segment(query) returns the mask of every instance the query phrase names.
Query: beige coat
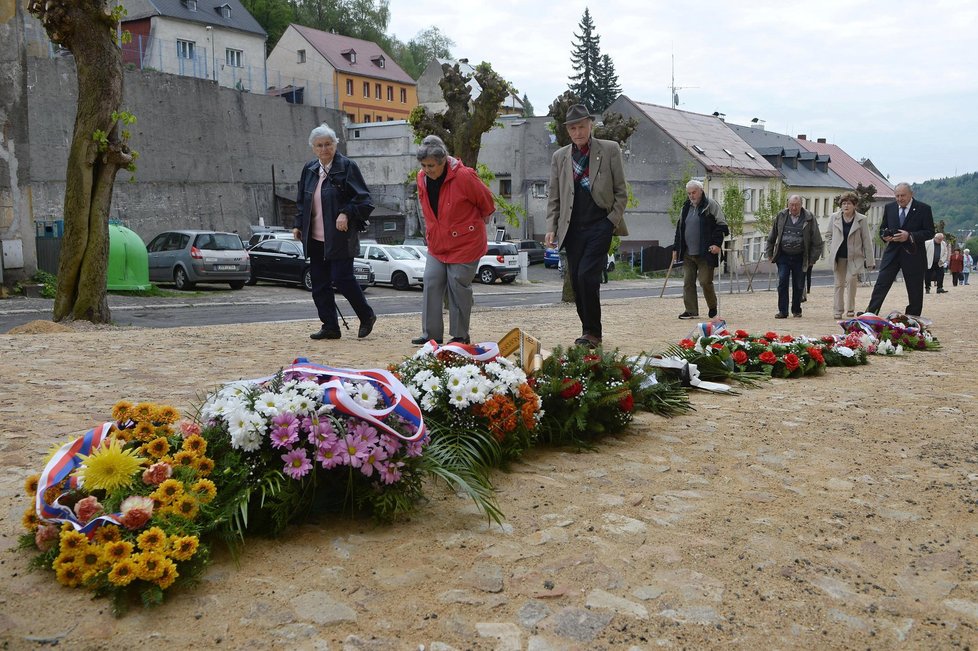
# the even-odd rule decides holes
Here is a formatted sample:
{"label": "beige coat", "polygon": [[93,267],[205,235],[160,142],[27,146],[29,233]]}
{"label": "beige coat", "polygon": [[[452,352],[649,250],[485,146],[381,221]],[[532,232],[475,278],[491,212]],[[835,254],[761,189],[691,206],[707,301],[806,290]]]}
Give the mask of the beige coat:
{"label": "beige coat", "polygon": [[[875,265],[875,259],[873,249],[873,242],[868,225],[868,218],[864,215],[857,212],[854,216],[847,241],[847,271],[850,276],[862,272],[867,264],[871,266]],[[828,259],[833,265],[837,253],[843,241],[843,218],[842,211],[837,211],[830,216],[827,238],[829,255]]]}
{"label": "beige coat", "polygon": [[[590,147],[589,176],[592,198],[598,206],[609,212],[608,217],[615,226],[615,235],[628,235],[624,219],[624,212],[627,199],[627,194],[621,149],[617,142],[592,138]],[[557,150],[552,158],[547,217],[547,232],[556,233],[558,243],[563,242],[570,222],[574,193],[573,163],[571,151],[572,145],[567,145]]]}

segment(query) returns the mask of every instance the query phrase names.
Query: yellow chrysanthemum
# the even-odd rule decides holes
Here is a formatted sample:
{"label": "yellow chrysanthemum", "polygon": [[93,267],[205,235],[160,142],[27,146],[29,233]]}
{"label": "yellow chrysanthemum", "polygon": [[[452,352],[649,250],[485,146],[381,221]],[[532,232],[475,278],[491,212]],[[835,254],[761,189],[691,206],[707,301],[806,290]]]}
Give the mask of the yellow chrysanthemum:
{"label": "yellow chrysanthemum", "polygon": [[114,437],[124,444],[129,442],[133,440],[133,429],[124,429],[122,430],[117,430],[114,435]]}
{"label": "yellow chrysanthemum", "polygon": [[83,534],[72,529],[68,531],[63,530],[60,534],[60,550],[65,551],[72,551],[77,552],[82,550],[88,543],[87,537]]}
{"label": "yellow chrysanthemum", "polygon": [[103,549],[106,559],[116,563],[131,556],[134,549],[133,543],[127,541],[119,540],[105,545]]}
{"label": "yellow chrysanthemum", "polygon": [[171,478],[164,480],[150,496],[153,499],[158,501],[162,504],[169,504],[180,498],[184,495],[184,487],[182,482],[176,479]]}
{"label": "yellow chrysanthemum", "polygon": [[83,569],[74,564],[62,564],[56,570],[56,576],[59,583],[68,587],[77,587],[82,583],[84,575]]}
{"label": "yellow chrysanthemum", "polygon": [[26,478],[24,485],[24,488],[29,497],[33,497],[36,495],[39,483],[40,476],[39,474],[35,474]]}
{"label": "yellow chrysanthemum", "polygon": [[105,524],[95,530],[92,540],[103,545],[121,540],[121,531],[119,527],[109,524]]}
{"label": "yellow chrysanthemum", "polygon": [[78,556],[76,551],[62,551],[55,559],[52,564],[52,568],[56,571],[62,567],[68,565],[77,565]]}
{"label": "yellow chrysanthemum", "polygon": [[192,485],[192,491],[198,495],[198,498],[201,503],[209,503],[217,496],[217,491],[215,483],[208,479],[200,479]]}
{"label": "yellow chrysanthemum", "polygon": [[165,558],[160,575],[156,580],[157,585],[164,590],[170,587],[179,576],[176,565],[173,561]]}
{"label": "yellow chrysanthemum", "polygon": [[182,498],[174,502],[171,508],[172,512],[188,519],[193,519],[197,516],[199,509],[198,503],[196,499],[188,495],[184,495]]}
{"label": "yellow chrysanthemum", "polygon": [[207,457],[200,457],[195,462],[195,467],[199,475],[206,477],[212,473],[215,466],[214,461]]}
{"label": "yellow chrysanthemum", "polygon": [[132,403],[125,401],[119,401],[112,407],[112,417],[114,421],[122,422],[130,419],[132,414],[133,407]]}
{"label": "yellow chrysanthemum", "polygon": [[198,457],[206,454],[207,442],[201,435],[192,435],[185,438],[182,445],[182,449],[191,452]]}
{"label": "yellow chrysanthemum", "polygon": [[197,456],[192,452],[185,450],[181,450],[173,455],[173,461],[174,465],[179,465],[193,467]]}
{"label": "yellow chrysanthemum", "polygon": [[170,445],[167,439],[163,437],[157,437],[144,445],[143,450],[150,456],[157,459],[165,455],[170,450]]}
{"label": "yellow chrysanthemum", "polygon": [[196,552],[199,545],[199,539],[195,536],[171,536],[169,545],[170,549],[169,556],[179,561],[188,561]]}
{"label": "yellow chrysanthemum", "polygon": [[155,403],[141,402],[133,407],[131,418],[139,423],[148,422],[152,422],[152,418],[157,410]]}
{"label": "yellow chrysanthemum", "polygon": [[89,490],[104,490],[109,491],[130,485],[135,474],[140,471],[144,461],[135,451],[124,449],[120,441],[113,439],[107,444],[96,448],[89,456],[81,455],[82,464],[77,473],[80,477],[85,488]]}
{"label": "yellow chrysanthemum", "polygon": [[145,552],[132,556],[131,559],[137,565],[137,577],[144,580],[154,580],[159,578],[163,574],[166,558],[162,553],[156,552]]}
{"label": "yellow chrysanthemum", "polygon": [[149,422],[139,422],[132,431],[132,437],[137,440],[142,441],[148,441],[154,439],[156,436],[156,428]]}
{"label": "yellow chrysanthemum", "polygon": [[161,551],[166,547],[167,537],[164,531],[160,528],[154,526],[142,532],[137,538],[137,543],[140,549],[145,552],[150,551]]}
{"label": "yellow chrysanthemum", "polygon": [[171,424],[177,422],[180,418],[180,414],[174,407],[167,405],[161,405],[156,410],[153,416],[153,422],[161,424]]}
{"label": "yellow chrysanthemum", "polygon": [[126,586],[137,578],[139,568],[135,562],[130,558],[126,558],[115,563],[108,575],[108,579],[113,585],[120,586]]}
{"label": "yellow chrysanthemum", "polygon": [[35,510],[32,506],[31,508],[26,509],[22,517],[22,525],[27,531],[32,532],[36,531],[40,525],[40,521]]}
{"label": "yellow chrysanthemum", "polygon": [[85,574],[99,570],[105,563],[103,552],[101,547],[96,545],[86,545],[83,549],[79,550],[77,557],[76,564],[82,569]]}

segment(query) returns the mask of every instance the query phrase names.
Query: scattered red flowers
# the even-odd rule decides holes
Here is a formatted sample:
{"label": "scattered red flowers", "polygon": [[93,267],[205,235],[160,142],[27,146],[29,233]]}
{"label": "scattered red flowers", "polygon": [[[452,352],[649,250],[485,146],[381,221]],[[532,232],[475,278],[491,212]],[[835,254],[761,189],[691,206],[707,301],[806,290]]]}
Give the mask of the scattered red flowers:
{"label": "scattered red flowers", "polygon": [[825,360],[820,348],[812,346],[807,349],[809,354],[816,363],[820,364],[824,363]]}
{"label": "scattered red flowers", "polygon": [[773,365],[777,363],[777,356],[771,351],[765,351],[761,353],[758,359],[763,363]]}
{"label": "scattered red flowers", "polygon": [[634,398],[630,390],[625,395],[619,402],[619,406],[621,410],[627,412],[631,412],[634,408]]}
{"label": "scattered red flowers", "polygon": [[744,350],[737,350],[732,353],[732,358],[736,365],[745,365],[748,361],[749,358],[747,354]]}
{"label": "scattered red flowers", "polygon": [[789,372],[793,372],[799,367],[800,363],[798,356],[793,353],[789,353],[785,355],[783,360],[785,365]]}
{"label": "scattered red flowers", "polygon": [[565,378],[562,382],[562,389],[559,394],[561,398],[566,399],[574,398],[582,393],[583,389],[583,385],[579,381],[569,378]]}
{"label": "scattered red flowers", "polygon": [[693,340],[687,338],[679,341],[679,346],[684,349],[690,349],[694,348],[696,344]]}

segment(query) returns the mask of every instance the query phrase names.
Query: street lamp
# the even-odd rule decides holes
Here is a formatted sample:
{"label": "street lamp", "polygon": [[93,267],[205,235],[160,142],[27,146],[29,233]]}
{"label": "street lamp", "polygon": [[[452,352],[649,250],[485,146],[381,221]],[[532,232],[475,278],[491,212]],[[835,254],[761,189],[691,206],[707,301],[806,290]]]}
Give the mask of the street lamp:
{"label": "street lamp", "polygon": [[216,53],[214,49],[214,37],[213,26],[208,25],[204,28],[208,33],[210,37],[210,41],[212,57],[212,78],[215,82],[217,81],[216,68]]}

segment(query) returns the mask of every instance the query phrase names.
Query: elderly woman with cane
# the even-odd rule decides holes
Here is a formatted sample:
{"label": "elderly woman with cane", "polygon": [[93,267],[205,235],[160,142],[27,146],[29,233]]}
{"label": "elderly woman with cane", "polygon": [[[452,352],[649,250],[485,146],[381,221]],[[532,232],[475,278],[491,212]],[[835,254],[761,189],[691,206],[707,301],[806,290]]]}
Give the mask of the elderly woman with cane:
{"label": "elderly woman with cane", "polygon": [[367,302],[354,274],[353,261],[359,250],[359,233],[374,207],[363,177],[357,165],[337,151],[338,138],[334,130],[324,123],[311,131],[308,142],[317,158],[303,167],[298,185],[296,204],[297,208],[293,231],[294,238],[302,241],[305,253],[310,260],[313,299],[322,325],[320,330],[310,335],[313,340],[341,338],[334,291],[341,293],[348,301],[359,319],[358,338],[369,336],[376,321],[376,315]]}

